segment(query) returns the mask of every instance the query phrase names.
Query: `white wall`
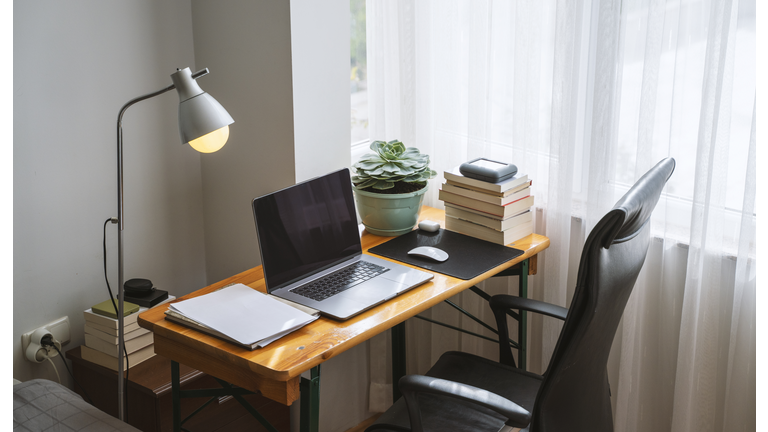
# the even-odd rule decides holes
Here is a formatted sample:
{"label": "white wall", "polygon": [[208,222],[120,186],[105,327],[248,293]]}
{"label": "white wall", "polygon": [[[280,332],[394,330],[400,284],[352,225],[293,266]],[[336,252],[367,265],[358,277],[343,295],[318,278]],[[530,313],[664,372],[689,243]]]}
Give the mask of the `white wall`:
{"label": "white wall", "polygon": [[[195,67],[190,0],[113,2],[65,1],[14,2],[13,98],[14,102],[13,177],[13,374],[16,379],[56,378],[49,363],[38,365],[24,360],[20,348],[20,335],[61,316],[69,316],[72,326],[72,341],[68,348],[84,343],[82,310],[108,298],[103,275],[102,252],[102,227],[105,220],[116,215],[116,120],[119,109],[130,99],[171,85],[170,75],[179,67]],[[124,116],[125,166],[125,254],[126,278],[145,277],[178,297],[204,286],[206,281],[203,229],[200,158],[196,152],[179,142],[177,120],[178,99],[174,91],[134,105]],[[116,290],[116,225],[109,224],[107,242],[112,288]],[[58,358],[57,365],[64,381],[70,380]]]}
{"label": "white wall", "polygon": [[350,166],[350,25],[349,0],[329,0],[322,2],[307,0],[291,0],[291,41],[293,68],[293,104],[296,165],[296,183]]}

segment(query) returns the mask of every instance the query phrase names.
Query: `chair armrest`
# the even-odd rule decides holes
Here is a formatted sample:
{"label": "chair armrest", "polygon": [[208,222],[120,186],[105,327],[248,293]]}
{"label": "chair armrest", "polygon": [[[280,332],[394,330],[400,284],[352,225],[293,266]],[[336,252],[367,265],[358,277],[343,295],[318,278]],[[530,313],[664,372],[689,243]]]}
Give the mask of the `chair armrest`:
{"label": "chair armrest", "polygon": [[405,399],[408,409],[412,432],[422,432],[423,430],[417,396],[418,393],[423,393],[446,396],[469,402],[487,408],[508,418],[507,425],[521,428],[525,427],[530,423],[531,415],[528,411],[511,401],[499,395],[480,388],[443,379],[419,375],[406,375],[399,380],[399,388]]}
{"label": "chair armrest", "polygon": [[507,342],[509,339],[509,333],[507,325],[506,313],[507,309],[514,309],[534,312],[564,320],[567,315],[568,309],[555,305],[535,300],[508,295],[496,295],[490,298],[489,304],[495,316],[499,339],[499,359],[500,363],[511,366],[516,367],[511,348]]}
{"label": "chair armrest", "polygon": [[507,309],[515,309],[535,312],[563,320],[566,318],[568,309],[563,307],[536,300],[501,294],[491,297],[490,301],[490,305],[495,315],[497,310],[505,314]]}

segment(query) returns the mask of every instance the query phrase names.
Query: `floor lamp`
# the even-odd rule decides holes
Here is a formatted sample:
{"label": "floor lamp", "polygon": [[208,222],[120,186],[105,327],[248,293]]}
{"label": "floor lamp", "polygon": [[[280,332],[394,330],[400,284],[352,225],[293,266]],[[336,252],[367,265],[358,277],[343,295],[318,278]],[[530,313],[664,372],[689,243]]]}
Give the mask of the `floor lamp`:
{"label": "floor lamp", "polygon": [[124,223],[123,214],[123,154],[122,117],[126,110],[135,103],[160,95],[175,88],[179,96],[179,129],[182,143],[189,143],[191,147],[202,153],[215,152],[224,146],[229,136],[229,127],[234,121],[225,109],[212,97],[201,89],[195,80],[209,73],[207,68],[192,74],[189,68],[179,69],[171,75],[173,84],[160,90],[132,99],[121,108],[117,122],[117,152],[118,216],[111,221],[118,224],[118,340],[118,411],[120,420],[125,421],[124,392],[124,324],[123,316],[124,308],[124,281],[123,236]]}

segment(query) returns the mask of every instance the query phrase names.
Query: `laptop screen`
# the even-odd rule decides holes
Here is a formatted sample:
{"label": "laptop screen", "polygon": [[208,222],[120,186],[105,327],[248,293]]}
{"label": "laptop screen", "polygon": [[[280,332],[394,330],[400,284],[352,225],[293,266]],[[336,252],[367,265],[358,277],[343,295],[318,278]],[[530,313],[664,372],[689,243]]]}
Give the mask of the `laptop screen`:
{"label": "laptop screen", "polygon": [[349,171],[344,169],[310,180],[253,200],[253,208],[266,285],[269,292],[337,264],[362,252],[357,224]]}

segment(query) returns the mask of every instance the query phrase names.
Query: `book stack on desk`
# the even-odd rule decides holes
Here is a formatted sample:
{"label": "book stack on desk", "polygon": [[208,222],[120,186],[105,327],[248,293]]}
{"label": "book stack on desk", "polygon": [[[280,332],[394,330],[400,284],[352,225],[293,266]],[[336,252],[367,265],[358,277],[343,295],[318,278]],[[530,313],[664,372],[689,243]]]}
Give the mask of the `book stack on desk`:
{"label": "book stack on desk", "polygon": [[521,175],[496,183],[485,182],[463,176],[457,168],[451,172],[445,171],[444,176],[446,180],[439,192],[439,198],[445,202],[445,229],[499,244],[507,245],[533,233],[532,207],[534,203],[534,197],[531,193],[531,181],[527,175]]}
{"label": "book stack on desk", "polygon": [[[98,365],[117,371],[118,346],[118,319],[110,300],[108,300],[84,311],[85,325],[85,343],[80,350],[82,358]],[[153,335],[150,330],[139,327],[137,319],[139,314],[147,310],[147,308],[124,302],[124,339],[125,351],[128,362],[124,367],[132,367],[154,356]],[[165,302],[173,300],[175,296],[169,296]]]}

